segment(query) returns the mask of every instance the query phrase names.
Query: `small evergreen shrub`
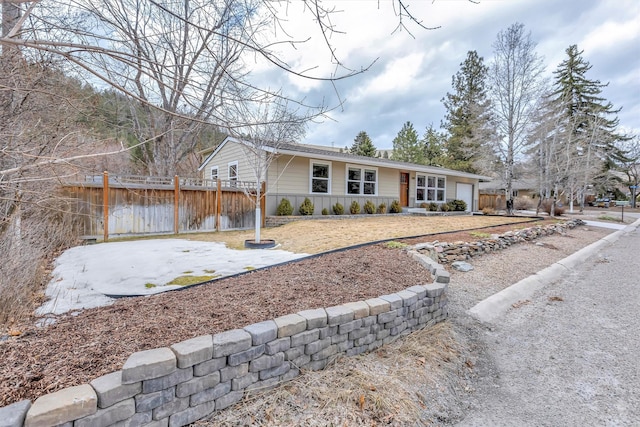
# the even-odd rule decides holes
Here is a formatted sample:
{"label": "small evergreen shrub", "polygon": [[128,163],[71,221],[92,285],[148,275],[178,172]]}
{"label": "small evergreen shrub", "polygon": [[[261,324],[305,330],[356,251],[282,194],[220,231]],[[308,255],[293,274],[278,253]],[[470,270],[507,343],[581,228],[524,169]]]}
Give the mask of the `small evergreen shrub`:
{"label": "small evergreen shrub", "polygon": [[327,208],[323,208],[321,212],[323,216],[329,215],[329,210]]}
{"label": "small evergreen shrub", "polygon": [[344,206],[338,202],[332,207],[332,209],[335,215],[343,215],[344,213]]}
{"label": "small evergreen shrub", "polygon": [[385,214],[386,212],[387,207],[385,203],[381,203],[378,207],[377,213],[378,212],[380,214]]}
{"label": "small evergreen shrub", "polygon": [[288,199],[284,198],[283,198],[277,208],[276,213],[277,216],[289,216],[293,214],[293,207]]}
{"label": "small evergreen shrub", "polygon": [[374,203],[368,200],[367,200],[364,205],[363,208],[364,213],[368,214],[372,214],[376,213],[376,207]]}
{"label": "small evergreen shrub", "polygon": [[429,204],[425,202],[422,202],[419,206],[420,208],[427,209],[429,208]]}
{"label": "small evergreen shrub", "polygon": [[309,198],[305,198],[299,209],[299,213],[304,216],[306,216],[313,215],[314,211],[314,206],[312,202],[311,202]]}
{"label": "small evergreen shrub", "polygon": [[434,202],[430,202],[428,205],[428,210],[434,212],[436,212],[438,209],[438,204]]}
{"label": "small evergreen shrub", "polygon": [[358,202],[354,200],[355,201],[352,201],[350,208],[350,213],[353,215],[359,214],[360,212],[360,206]]}
{"label": "small evergreen shrub", "polygon": [[398,213],[402,212],[402,209],[398,200],[394,200],[391,204],[389,208],[389,212],[392,213]]}
{"label": "small evergreen shrub", "polygon": [[440,210],[443,212],[448,212],[450,209],[450,207],[448,203],[444,203],[440,205]]}
{"label": "small evergreen shrub", "polygon": [[467,207],[467,205],[465,201],[456,199],[450,202],[449,203],[451,208],[455,211],[465,211]]}

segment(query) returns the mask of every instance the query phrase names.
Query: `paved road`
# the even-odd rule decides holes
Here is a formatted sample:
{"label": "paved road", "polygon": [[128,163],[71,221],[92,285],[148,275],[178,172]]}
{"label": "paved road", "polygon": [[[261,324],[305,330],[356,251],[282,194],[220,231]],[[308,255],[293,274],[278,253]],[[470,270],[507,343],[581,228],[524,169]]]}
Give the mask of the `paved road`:
{"label": "paved road", "polygon": [[508,312],[491,323],[483,338],[488,348],[489,359],[486,365],[478,367],[482,376],[471,410],[459,426],[640,426],[640,230],[636,229],[623,235],[614,244],[601,249],[579,267],[567,274],[563,279],[536,292],[528,303]]}

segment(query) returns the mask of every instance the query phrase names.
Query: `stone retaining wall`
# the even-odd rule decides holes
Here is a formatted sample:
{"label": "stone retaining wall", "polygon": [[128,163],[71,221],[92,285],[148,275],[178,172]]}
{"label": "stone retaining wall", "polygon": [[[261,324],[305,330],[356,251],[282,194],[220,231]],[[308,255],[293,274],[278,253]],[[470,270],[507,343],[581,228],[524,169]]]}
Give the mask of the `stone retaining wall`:
{"label": "stone retaining wall", "polygon": [[299,375],[301,370],[319,370],[341,355],[351,356],[374,350],[412,331],[433,325],[446,319],[448,312],[445,290],[450,276],[438,263],[413,250],[412,255],[432,272],[435,283],[413,286],[397,293],[332,307],[304,311],[213,335],[200,336],[168,347],[138,352],[130,356],[120,371],[105,375],[83,385],[67,388],[39,398],[32,404],[28,399],[0,409],[0,425],[5,426],[47,426],[62,425],[67,427],[102,426],[183,426],[240,401],[245,393],[268,389]]}
{"label": "stone retaining wall", "polygon": [[498,250],[504,249],[514,244],[534,240],[543,236],[559,233],[565,233],[568,229],[572,229],[580,225],[585,225],[584,221],[577,219],[573,219],[562,223],[551,224],[544,226],[537,226],[515,231],[510,231],[501,235],[491,237],[474,242],[435,242],[427,244],[422,244],[417,247],[418,251],[426,254],[431,258],[440,263],[446,264],[457,261],[464,261],[476,256]]}

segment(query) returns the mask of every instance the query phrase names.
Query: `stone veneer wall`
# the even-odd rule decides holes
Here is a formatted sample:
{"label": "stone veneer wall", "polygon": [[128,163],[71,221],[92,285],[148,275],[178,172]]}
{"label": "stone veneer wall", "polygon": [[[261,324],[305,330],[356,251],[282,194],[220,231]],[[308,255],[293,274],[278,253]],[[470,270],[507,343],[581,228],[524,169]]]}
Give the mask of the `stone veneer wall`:
{"label": "stone veneer wall", "polygon": [[66,427],[137,426],[183,426],[240,401],[245,393],[274,387],[299,375],[301,370],[320,370],[339,355],[351,356],[374,350],[412,331],[433,325],[446,319],[448,315],[446,289],[450,274],[428,256],[412,251],[411,255],[431,271],[435,283],[413,286],[397,293],[327,308],[308,310],[213,335],[200,336],[167,347],[138,352],[130,356],[121,370],[95,379],[91,383],[64,389],[38,398],[33,404],[28,399],[0,409],[0,426],[47,426],[62,425]]}

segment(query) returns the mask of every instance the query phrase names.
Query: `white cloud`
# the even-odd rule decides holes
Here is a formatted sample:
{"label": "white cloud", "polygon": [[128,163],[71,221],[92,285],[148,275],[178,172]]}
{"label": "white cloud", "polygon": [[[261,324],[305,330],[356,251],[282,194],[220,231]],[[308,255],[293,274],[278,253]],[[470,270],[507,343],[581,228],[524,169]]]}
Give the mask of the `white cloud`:
{"label": "white cloud", "polygon": [[416,77],[421,71],[424,54],[420,52],[417,52],[394,60],[388,63],[383,72],[368,80],[365,86],[358,87],[354,94],[348,98],[356,102],[364,98],[377,97],[381,95],[400,95],[415,86]]}
{"label": "white cloud", "polygon": [[640,22],[637,16],[632,19],[627,20],[623,22],[617,21],[609,21],[605,22],[591,31],[584,39],[582,43],[583,48],[591,53],[600,50],[614,49],[618,45],[628,41],[637,40],[640,36]]}

